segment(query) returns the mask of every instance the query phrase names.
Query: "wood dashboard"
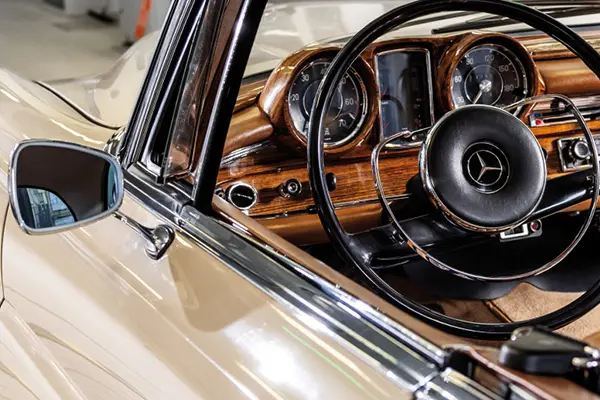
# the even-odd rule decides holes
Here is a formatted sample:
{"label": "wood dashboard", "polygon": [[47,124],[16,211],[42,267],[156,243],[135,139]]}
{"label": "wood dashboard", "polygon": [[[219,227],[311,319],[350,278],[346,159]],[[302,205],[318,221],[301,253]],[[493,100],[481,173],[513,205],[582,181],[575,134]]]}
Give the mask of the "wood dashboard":
{"label": "wood dashboard", "polygon": [[[343,224],[348,231],[366,230],[381,223],[382,215],[374,187],[371,168],[371,152],[383,136],[381,83],[377,73],[377,56],[386,52],[421,49],[428,54],[430,66],[430,110],[433,122],[457,106],[452,81],[457,79],[459,64],[471,50],[483,45],[497,46],[513,54],[522,65],[526,78],[523,95],[528,97],[548,93],[563,94],[590,105],[600,93],[600,81],[585,65],[563,46],[545,37],[516,38],[496,33],[475,32],[466,34],[410,38],[387,38],[371,45],[353,65],[364,92],[364,117],[347,140],[326,147],[327,171],[335,182],[330,192]],[[297,245],[325,242],[327,238],[316,214],[310,190],[306,161],[306,140],[293,118],[290,102],[290,94],[309,64],[319,60],[332,59],[343,44],[330,44],[302,49],[284,60],[271,74],[270,78],[242,86],[230,128],[218,181],[217,195],[231,201],[229,195],[235,187],[255,197],[255,202],[239,207],[248,215]],[[582,135],[577,124],[569,120],[544,124],[535,119],[539,110],[529,105],[516,114],[530,127],[547,153],[548,175],[554,177],[564,173],[557,140]],[[392,148],[385,150],[380,163],[383,184],[387,197],[400,201],[407,197],[406,186],[409,179],[418,173],[417,159],[419,147],[411,148]],[[590,33],[583,36],[596,48],[600,48],[600,35]],[[593,132],[600,131],[600,123],[591,116],[588,123]],[[298,193],[289,194],[285,185],[290,182],[300,186]]]}

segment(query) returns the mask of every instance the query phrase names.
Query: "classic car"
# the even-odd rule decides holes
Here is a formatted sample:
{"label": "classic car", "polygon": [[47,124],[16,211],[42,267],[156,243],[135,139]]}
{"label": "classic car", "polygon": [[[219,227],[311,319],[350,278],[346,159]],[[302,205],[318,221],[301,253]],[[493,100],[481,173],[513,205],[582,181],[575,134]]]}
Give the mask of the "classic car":
{"label": "classic car", "polygon": [[537,399],[593,399],[599,394],[600,284],[596,257],[600,166],[594,133],[600,129],[600,43],[597,2],[473,0],[366,1],[175,0],[163,28],[131,48],[111,71],[89,78],[37,83],[0,70],[1,269],[0,282],[0,396],[9,399],[324,399]]}

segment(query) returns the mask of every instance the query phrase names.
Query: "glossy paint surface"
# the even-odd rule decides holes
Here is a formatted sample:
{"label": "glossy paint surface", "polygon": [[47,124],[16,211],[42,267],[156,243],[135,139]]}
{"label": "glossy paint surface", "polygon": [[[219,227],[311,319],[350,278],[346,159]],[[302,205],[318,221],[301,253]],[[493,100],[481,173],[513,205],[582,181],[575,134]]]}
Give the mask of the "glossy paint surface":
{"label": "glossy paint surface", "polygon": [[87,113],[109,125],[119,127],[126,124],[137,98],[146,72],[151,60],[158,38],[158,32],[153,32],[139,41],[126,52],[115,64],[111,69],[98,75],[81,79],[74,79],[46,82],[51,87],[70,100]]}
{"label": "glossy paint surface", "polygon": [[[5,223],[2,247],[2,268],[6,302],[0,309],[0,388],[7,399],[47,398],[52,399],[105,398],[146,399],[246,398],[250,399],[391,398],[408,398],[412,396],[336,342],[315,321],[300,321],[286,309],[186,237],[179,235],[163,260],[153,261],[146,256],[144,239],[113,217],[67,233],[36,237],[23,234],[10,214]],[[18,141],[29,138],[59,139],[101,148],[113,132],[90,125],[47,95],[44,89],[7,74],[0,88],[1,129],[0,136],[0,206],[4,217],[7,211],[6,179],[9,154]],[[164,223],[129,196],[121,209],[125,214],[150,227]]]}

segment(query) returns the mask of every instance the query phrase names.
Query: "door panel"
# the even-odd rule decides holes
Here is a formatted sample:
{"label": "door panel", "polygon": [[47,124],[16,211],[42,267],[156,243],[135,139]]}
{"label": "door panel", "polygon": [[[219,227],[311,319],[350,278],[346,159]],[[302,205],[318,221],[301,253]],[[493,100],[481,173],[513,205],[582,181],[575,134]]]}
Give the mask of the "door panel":
{"label": "door panel", "polygon": [[[333,392],[340,398],[397,398],[411,393],[403,392],[382,374],[345,349],[331,338],[331,332],[304,325],[291,313],[186,237],[178,236],[164,258],[154,262],[144,254],[145,242],[129,228],[113,217],[71,232],[46,236],[26,236],[12,218],[7,221],[3,255],[5,278],[5,295],[31,329],[59,363],[70,379],[87,398],[103,399],[280,398],[327,399]],[[161,222],[134,201],[127,198],[121,211],[144,225],[152,227]]]}

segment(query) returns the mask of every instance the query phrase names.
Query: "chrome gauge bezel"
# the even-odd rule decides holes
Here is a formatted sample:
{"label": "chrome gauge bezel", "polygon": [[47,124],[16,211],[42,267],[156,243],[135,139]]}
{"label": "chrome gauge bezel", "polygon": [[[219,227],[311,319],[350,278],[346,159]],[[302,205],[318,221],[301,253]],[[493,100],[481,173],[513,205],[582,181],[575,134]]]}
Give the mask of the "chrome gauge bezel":
{"label": "chrome gauge bezel", "polygon": [[[530,95],[530,88],[529,75],[525,64],[519,55],[514,51],[502,44],[494,42],[484,42],[468,48],[458,59],[458,62],[455,64],[450,73],[450,90],[449,92],[451,101],[452,109],[456,109],[462,106],[461,105],[457,105],[454,94],[455,82],[453,78],[456,71],[460,63],[470,54],[475,51],[485,48],[493,48],[498,52],[503,54],[518,70],[518,77],[523,81],[523,96],[516,101],[517,102],[521,101]],[[514,110],[512,114],[516,115],[520,114],[522,107]],[[501,108],[509,105],[499,106],[495,104],[489,106]]]}
{"label": "chrome gauge bezel", "polygon": [[[352,66],[347,72],[355,82],[363,101],[362,107],[360,111],[360,117],[353,130],[341,140],[324,144],[324,149],[333,149],[341,147],[351,142],[357,138],[363,130],[368,114],[370,104],[368,91],[363,78],[359,72]],[[305,146],[308,139],[305,133],[300,130],[296,121],[292,115],[291,110],[292,104],[291,102],[292,88],[303,72],[311,68],[316,64],[321,63],[331,64],[333,58],[325,58],[321,57],[310,61],[301,65],[291,80],[287,90],[285,107],[286,107],[285,117],[288,119],[288,125],[294,132],[296,137],[300,138]]]}

